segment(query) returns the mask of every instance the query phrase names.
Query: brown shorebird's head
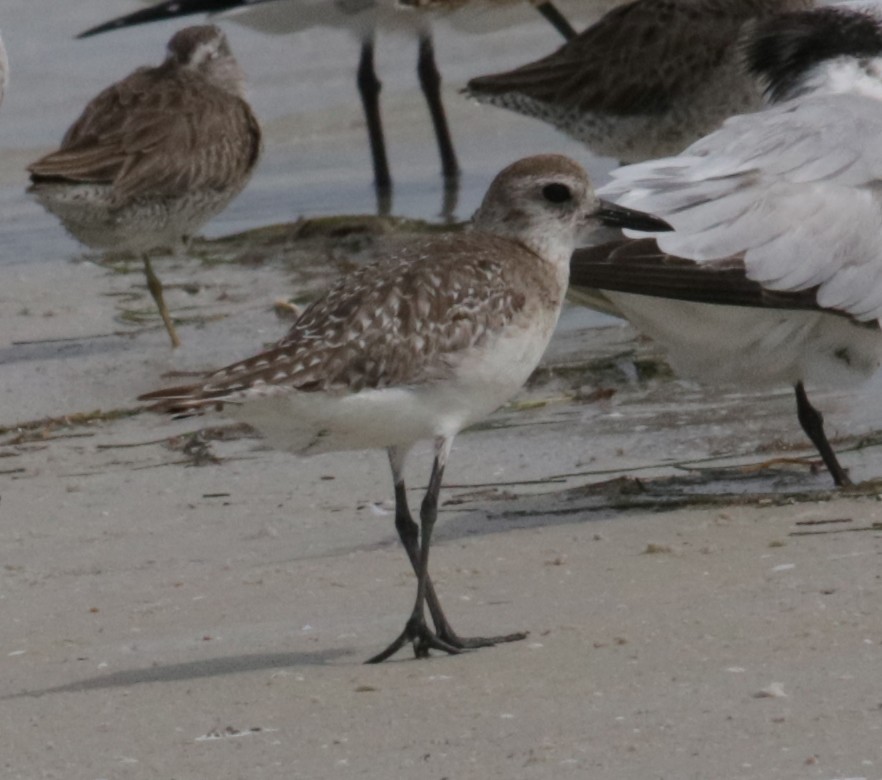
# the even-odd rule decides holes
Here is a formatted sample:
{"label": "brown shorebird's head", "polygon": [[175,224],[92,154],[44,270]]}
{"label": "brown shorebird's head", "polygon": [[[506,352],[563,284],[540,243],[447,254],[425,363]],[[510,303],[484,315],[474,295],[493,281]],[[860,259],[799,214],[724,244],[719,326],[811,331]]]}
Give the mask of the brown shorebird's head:
{"label": "brown shorebird's head", "polygon": [[180,68],[195,71],[220,88],[237,95],[243,95],[244,75],[233,54],[226,37],[222,30],[216,25],[200,25],[185,28],[177,32],[170,40],[167,47],[167,63],[171,63]]}

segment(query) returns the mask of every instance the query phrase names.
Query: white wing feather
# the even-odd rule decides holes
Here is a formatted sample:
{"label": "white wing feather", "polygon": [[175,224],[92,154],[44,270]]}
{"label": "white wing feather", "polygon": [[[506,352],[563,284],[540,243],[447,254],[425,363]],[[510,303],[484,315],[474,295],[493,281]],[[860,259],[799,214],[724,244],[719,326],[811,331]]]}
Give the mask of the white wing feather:
{"label": "white wing feather", "polygon": [[598,193],[628,207],[655,214],[671,224],[674,232],[653,234],[663,251],[699,262],[713,262],[744,252],[748,276],[773,290],[797,290],[817,286],[820,306],[843,310],[862,320],[879,319],[882,315],[882,102],[856,95],[840,94],[802,98],[755,114],[733,117],[719,130],[692,145],[682,155],[625,167],[613,172],[614,179]]}

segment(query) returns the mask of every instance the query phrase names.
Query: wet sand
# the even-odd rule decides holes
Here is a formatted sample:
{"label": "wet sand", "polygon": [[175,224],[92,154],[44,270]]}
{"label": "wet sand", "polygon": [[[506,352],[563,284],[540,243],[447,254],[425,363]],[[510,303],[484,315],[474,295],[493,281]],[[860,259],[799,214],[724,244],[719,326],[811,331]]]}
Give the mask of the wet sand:
{"label": "wet sand", "polygon": [[[273,451],[220,417],[174,422],[132,411],[136,394],[160,385],[169,371],[214,365],[244,355],[285,331],[272,306],[282,294],[306,301],[339,273],[401,239],[368,223],[357,229],[271,231],[237,242],[199,243],[190,258],[158,261],[185,346],[171,355],[136,263],[60,265],[51,285],[25,267],[6,278],[6,299],[34,302],[0,313],[3,415],[0,442],[0,596],[3,604],[0,775],[5,778],[333,778],[346,777],[837,778],[882,778],[882,695],[878,671],[882,656],[882,507],[877,486],[865,483],[849,495],[832,490],[828,476],[799,461],[751,468],[773,458],[813,457],[796,425],[789,391],[748,397],[677,382],[656,349],[616,321],[569,309],[543,366],[520,398],[455,443],[432,558],[432,573],[454,626],[463,634],[530,630],[526,641],[457,656],[416,661],[406,653],[377,668],[361,664],[397,634],[410,607],[415,584],[394,532],[389,474],[383,453],[338,453],[302,461]],[[844,462],[861,481],[882,474],[880,449],[852,395],[819,395]],[[422,448],[408,470],[415,501],[430,464]]]}

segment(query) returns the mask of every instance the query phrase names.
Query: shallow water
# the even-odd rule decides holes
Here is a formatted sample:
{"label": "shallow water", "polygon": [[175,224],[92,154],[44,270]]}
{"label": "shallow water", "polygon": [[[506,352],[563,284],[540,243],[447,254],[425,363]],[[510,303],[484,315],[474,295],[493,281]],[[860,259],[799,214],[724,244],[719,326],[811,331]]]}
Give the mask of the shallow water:
{"label": "shallow water", "polygon": [[[307,215],[372,212],[375,208],[370,161],[355,78],[359,49],[357,39],[346,31],[322,28],[285,36],[266,36],[227,19],[222,22],[248,78],[250,100],[265,128],[265,149],[261,163],[246,191],[205,229],[207,235],[218,235]],[[55,145],[92,95],[137,67],[160,62],[168,39],[177,28],[202,21],[202,15],[139,27],[77,41],[75,33],[140,6],[131,0],[79,0],[60,7],[55,0],[6,0],[0,13],[0,24],[11,61],[11,83],[0,117],[0,264],[62,261],[82,251],[41,208],[27,199],[25,165]],[[490,179],[504,165],[520,156],[549,151],[569,153],[601,176],[610,166],[608,161],[592,159],[586,150],[545,125],[496,108],[479,106],[457,93],[471,76],[517,65],[551,52],[563,41],[537,13],[530,23],[483,35],[458,32],[445,22],[436,25],[435,44],[452,131],[464,173],[455,217],[467,218],[476,207]],[[382,96],[388,149],[396,188],[392,213],[434,219],[441,211],[442,189],[434,140],[415,72],[416,40],[401,34],[380,34],[377,44],[377,68],[384,85]]]}

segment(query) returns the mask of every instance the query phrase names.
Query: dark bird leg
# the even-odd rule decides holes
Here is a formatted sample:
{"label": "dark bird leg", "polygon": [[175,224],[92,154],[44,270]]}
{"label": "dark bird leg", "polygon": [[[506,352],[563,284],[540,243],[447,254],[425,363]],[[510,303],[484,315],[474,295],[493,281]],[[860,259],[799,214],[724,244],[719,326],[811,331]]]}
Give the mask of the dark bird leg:
{"label": "dark bird leg", "polygon": [[366,663],[379,663],[389,658],[409,641],[413,642],[416,658],[427,657],[430,649],[434,648],[452,654],[460,653],[460,649],[441,641],[429,629],[425,621],[424,609],[428,580],[428,562],[432,531],[437,515],[438,496],[445,466],[452,439],[439,439],[436,445],[436,454],[428,487],[422,502],[420,515],[421,523],[421,540],[416,567],[417,577],[417,594],[413,610],[402,632],[384,651],[369,659]]}
{"label": "dark bird leg", "polygon": [[539,13],[560,33],[565,40],[571,40],[577,35],[576,31],[555,5],[549,0],[543,2],[538,2],[534,4]]}
{"label": "dark bird leg", "polygon": [[[419,530],[411,515],[407,501],[403,472],[403,464],[406,451],[399,448],[390,448],[389,457],[395,486],[396,512],[395,525],[418,579],[418,601],[404,631],[385,651],[370,659],[367,663],[377,663],[387,659],[408,641],[414,641],[416,657],[426,657],[432,647],[449,653],[523,639],[527,634],[521,632],[504,636],[490,637],[461,638],[453,631],[442,609],[427,569],[428,544],[437,511],[437,503],[442,474],[451,442],[444,440],[439,445],[428,490],[421,509],[421,519],[423,526],[423,548],[419,543]],[[426,626],[419,600],[420,572],[424,573],[424,596],[437,632],[433,635]],[[421,630],[415,622],[415,618],[423,624]],[[427,531],[427,515],[432,516]]]}
{"label": "dark bird leg", "polygon": [[436,64],[432,39],[428,33],[420,34],[418,61],[417,68],[420,84],[428,106],[433,125],[442,165],[442,172],[445,182],[445,198],[441,213],[448,218],[455,212],[458,193],[460,170],[450,134],[449,128],[441,96],[441,78]]}
{"label": "dark bird leg", "polygon": [[838,487],[845,487],[853,484],[846,471],[840,464],[835,453],[828,440],[823,427],[823,415],[809,403],[802,380],[795,385],[798,419],[803,429],[818,451],[823,461]]}
{"label": "dark bird leg", "polygon": [[360,60],[357,73],[357,83],[364,110],[370,143],[374,174],[374,179],[379,215],[387,215],[391,210],[392,184],[386,151],[379,102],[379,97],[382,85],[377,76],[374,65],[374,39],[371,35],[363,40]]}
{"label": "dark bird leg", "polygon": [[172,319],[164,301],[163,291],[163,287],[161,282],[153,269],[149,256],[145,252],[143,259],[147,284],[149,290],[157,306],[162,319],[171,341],[172,347],[175,348],[179,347],[181,342],[176,332]]}

